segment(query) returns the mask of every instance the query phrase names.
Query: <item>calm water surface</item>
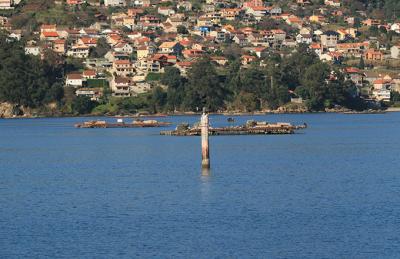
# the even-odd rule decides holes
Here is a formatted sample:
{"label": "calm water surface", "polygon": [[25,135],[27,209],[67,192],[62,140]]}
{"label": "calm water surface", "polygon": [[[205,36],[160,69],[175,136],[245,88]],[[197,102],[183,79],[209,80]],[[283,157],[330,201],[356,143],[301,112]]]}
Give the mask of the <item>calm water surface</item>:
{"label": "calm water surface", "polygon": [[[210,177],[200,175],[200,138],[159,136],[159,129],[74,129],[73,124],[86,119],[80,118],[0,120],[0,258],[11,258],[226,258],[400,258],[400,113],[364,115],[324,114],[257,116],[257,120],[305,122],[311,127],[298,134],[275,136],[220,136],[211,138],[211,155],[212,169]],[[196,121],[198,117],[176,117],[165,119],[175,123]],[[211,116],[212,125],[226,124],[226,116]],[[236,117],[237,123],[244,122],[251,117]]]}

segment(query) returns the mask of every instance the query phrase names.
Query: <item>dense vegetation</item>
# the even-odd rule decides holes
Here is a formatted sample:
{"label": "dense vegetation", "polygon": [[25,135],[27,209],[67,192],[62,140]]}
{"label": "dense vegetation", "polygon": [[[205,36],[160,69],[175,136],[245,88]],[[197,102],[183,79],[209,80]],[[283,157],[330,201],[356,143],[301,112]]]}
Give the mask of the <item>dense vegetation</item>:
{"label": "dense vegetation", "polygon": [[193,64],[186,77],[182,76],[178,68],[172,67],[165,68],[165,73],[161,75],[160,83],[168,88],[155,87],[151,93],[122,100],[117,100],[110,98],[104,98],[98,103],[94,103],[86,98],[76,98],[73,94],[70,101],[63,99],[63,88],[60,81],[64,67],[51,64],[52,58],[47,58],[43,60],[25,54],[21,44],[7,39],[5,35],[1,35],[0,42],[0,101],[5,101],[34,108],[43,106],[51,102],[57,102],[70,108],[67,112],[83,114],[92,111],[100,113],[109,112],[136,112],[143,109],[152,112],[179,111],[196,111],[206,106],[210,111],[227,110],[253,111],[263,109],[274,109],[289,102],[291,97],[302,97],[307,107],[312,110],[322,110],[337,105],[352,108],[363,108],[361,100],[355,97],[356,88],[336,67],[320,62],[316,55],[305,46],[301,46],[293,53],[283,58],[273,53],[259,64],[255,64],[248,67],[241,66],[240,59],[232,59],[226,68],[216,67],[208,58],[204,58]]}
{"label": "dense vegetation", "polygon": [[[166,67],[163,74],[149,73],[145,80],[155,86],[152,92],[129,98],[119,99],[109,97],[109,89],[105,89],[106,96],[97,103],[86,97],[77,98],[73,92],[65,93],[68,89],[62,87],[64,74],[83,69],[82,60],[71,58],[63,58],[50,51],[46,51],[44,59],[25,55],[22,43],[7,39],[5,35],[0,35],[0,101],[5,101],[33,108],[42,107],[57,101],[59,109],[64,113],[75,114],[91,113],[131,113],[145,110],[151,112],[196,111],[206,106],[210,111],[227,110],[254,111],[264,109],[275,109],[288,103],[292,97],[302,97],[305,107],[311,110],[322,110],[326,108],[343,107],[362,109],[366,105],[356,95],[357,88],[350,80],[346,80],[339,64],[329,64],[321,62],[314,53],[305,46],[300,46],[293,52],[287,49],[272,52],[259,63],[243,66],[240,58],[245,52],[242,48],[230,41],[221,44],[219,49],[212,54],[228,58],[230,63],[225,67],[217,66],[206,57],[200,60],[184,76],[176,67]],[[122,9],[97,7],[86,4],[72,7],[65,4],[56,5],[54,1],[36,0],[23,0],[15,10],[0,11],[8,16],[14,29],[22,29],[24,40],[35,38],[33,32],[38,30],[40,25],[51,23],[71,28],[91,25],[96,21],[95,14],[109,14]],[[356,19],[355,27],[360,27],[361,34],[358,40],[362,41],[375,36],[381,45],[389,49],[399,38],[393,31],[388,31],[383,27],[362,27],[361,21],[367,17],[391,21],[398,19],[400,11],[400,0],[343,0],[343,16],[328,16],[328,20],[333,26],[346,24],[342,17],[353,15]],[[302,18],[311,14],[324,2],[319,0],[311,0],[311,6],[301,7],[291,10],[292,0],[268,0],[268,4],[278,3],[286,11],[291,11]],[[298,31],[284,22],[266,17],[253,26],[257,29],[282,29],[294,36]],[[90,58],[103,57],[111,48],[104,38],[100,38],[96,47],[90,48]],[[194,12],[199,12],[205,1],[193,0]],[[185,36],[188,32],[188,28],[178,25],[178,33]],[[371,66],[362,59],[357,62],[360,69]],[[223,21],[234,24],[237,29],[246,25],[237,21]],[[146,8],[145,13],[153,13],[160,17],[156,8]],[[157,31],[149,37],[161,35],[162,31]],[[164,2],[159,5],[170,6],[172,2]],[[322,28],[317,24],[311,24],[314,29]],[[96,86],[94,82],[88,82],[88,86]],[[233,1],[229,6],[234,7],[238,5]],[[395,96],[392,101],[398,102],[399,97]]]}
{"label": "dense vegetation", "polygon": [[42,106],[48,103],[61,100],[63,96],[63,89],[62,84],[59,80],[62,76],[62,71],[57,67],[53,66],[46,61],[43,61],[38,58],[26,55],[21,43],[12,41],[6,35],[0,34],[0,101],[5,101],[33,108]]}
{"label": "dense vegetation", "polygon": [[134,97],[117,100],[110,99],[93,110],[100,113],[108,112],[112,113],[119,112],[132,113],[140,111],[161,112],[184,111],[197,111],[204,107],[211,111],[235,110],[240,111],[254,111],[262,109],[275,109],[288,103],[292,97],[302,97],[306,108],[316,111],[337,107],[345,107],[355,109],[365,109],[365,104],[357,95],[357,89],[353,82],[346,79],[344,75],[338,68],[319,61],[316,55],[305,46],[301,46],[288,57],[282,58],[278,55],[272,55],[266,58],[262,63],[246,67],[241,66],[239,59],[232,59],[226,68],[217,67],[207,58],[202,59],[195,63],[188,72],[187,76],[183,76],[178,68],[172,67],[166,67],[160,79],[160,83],[168,88],[155,87],[152,92]]}
{"label": "dense vegetation", "polygon": [[345,6],[348,6],[352,12],[359,11],[365,11],[372,15],[376,18],[384,19],[389,21],[393,21],[399,17],[400,1],[396,0],[345,0],[344,2]]}
{"label": "dense vegetation", "polygon": [[40,24],[53,24],[64,25],[72,28],[75,27],[88,26],[95,22],[94,15],[98,12],[96,8],[85,4],[79,7],[69,7],[64,3],[61,5],[56,5],[54,1],[38,0],[26,0],[21,2],[13,12],[11,22],[14,28],[23,29],[27,36],[35,30],[39,28]]}
{"label": "dense vegetation", "polygon": [[183,77],[178,69],[173,67],[167,68],[161,78],[161,83],[168,86],[168,90],[164,93],[160,88],[153,100],[163,111],[184,110],[195,111],[205,106],[212,111],[231,109],[252,111],[262,109],[274,109],[289,102],[291,97],[302,97],[310,110],[322,110],[326,108],[332,108],[336,105],[356,109],[364,108],[362,102],[356,95],[357,89],[352,81],[346,80],[344,75],[338,69],[320,61],[315,55],[304,46],[300,46],[296,52],[282,59],[279,55],[274,55],[265,59],[262,65],[256,64],[246,68],[241,67],[239,60],[231,60],[226,70],[218,72],[215,66],[206,58],[195,63],[189,72],[187,78]]}

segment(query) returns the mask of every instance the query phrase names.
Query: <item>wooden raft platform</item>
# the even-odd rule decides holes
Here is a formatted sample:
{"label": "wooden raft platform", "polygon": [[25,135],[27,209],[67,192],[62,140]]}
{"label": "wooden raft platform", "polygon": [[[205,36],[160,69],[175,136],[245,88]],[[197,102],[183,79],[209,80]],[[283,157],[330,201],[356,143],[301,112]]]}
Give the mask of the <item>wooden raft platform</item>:
{"label": "wooden raft platform", "polygon": [[[227,127],[209,128],[209,135],[258,135],[281,134],[293,134],[297,130],[306,128],[307,126],[306,124],[297,126],[292,125],[288,123],[278,123],[276,124],[263,124],[261,125],[257,124],[252,126],[248,125]],[[178,127],[176,130],[168,131],[161,131],[159,135],[178,136],[201,136],[201,128],[197,127],[183,129]]]}
{"label": "wooden raft platform", "polygon": [[160,122],[152,120],[150,121],[134,121],[131,123],[119,122],[115,123],[111,123],[104,121],[90,121],[82,123],[79,123],[75,124],[76,129],[77,128],[135,128],[156,127],[165,127],[171,125],[171,123],[169,122]]}

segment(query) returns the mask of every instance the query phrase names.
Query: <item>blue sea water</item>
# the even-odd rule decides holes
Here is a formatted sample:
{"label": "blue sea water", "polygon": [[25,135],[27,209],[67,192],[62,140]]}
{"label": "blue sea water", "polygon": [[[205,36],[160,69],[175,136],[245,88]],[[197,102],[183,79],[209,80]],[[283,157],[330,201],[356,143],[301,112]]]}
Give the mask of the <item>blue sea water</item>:
{"label": "blue sea water", "polygon": [[[210,137],[211,167],[210,176],[202,176],[200,166],[200,137],[160,136],[158,128],[138,129],[77,129],[72,126],[86,118],[18,119],[0,120],[0,258],[400,258],[400,113],[361,115],[327,114],[277,115],[235,117],[237,125],[249,119],[292,122],[296,124],[307,123],[309,128],[293,135],[221,136]],[[174,122],[195,122],[199,117],[177,116],[162,119]],[[211,124],[216,125],[227,124],[225,116],[211,116]]]}

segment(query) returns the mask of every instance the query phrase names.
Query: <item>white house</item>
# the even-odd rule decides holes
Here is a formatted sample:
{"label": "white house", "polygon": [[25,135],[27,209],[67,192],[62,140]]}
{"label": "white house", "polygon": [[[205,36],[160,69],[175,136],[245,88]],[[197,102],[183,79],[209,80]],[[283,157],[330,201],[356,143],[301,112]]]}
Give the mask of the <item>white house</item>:
{"label": "white house", "polygon": [[296,42],[300,44],[304,43],[305,44],[311,44],[312,42],[312,36],[309,34],[298,34],[296,37]]}
{"label": "white house", "polygon": [[275,16],[281,15],[282,13],[282,9],[280,7],[276,6],[277,7],[272,7],[269,11],[270,15]]}
{"label": "white house", "polygon": [[11,0],[0,0],[0,9],[12,9],[13,7],[12,8],[13,1]]}
{"label": "white house", "polygon": [[327,5],[335,7],[340,7],[341,5],[341,4],[340,0],[326,0],[324,1],[325,5]]}
{"label": "white house", "polygon": [[391,58],[395,59],[399,59],[400,57],[400,45],[394,45],[396,46],[392,46],[390,50],[391,52]]}
{"label": "white house", "polygon": [[390,26],[390,30],[397,32],[395,33],[400,33],[400,23],[395,23]]}
{"label": "white house", "polygon": [[78,88],[82,87],[83,83],[83,78],[82,74],[72,73],[67,75],[66,80],[65,86],[73,87]]}
{"label": "white house", "polygon": [[103,93],[103,89],[101,88],[81,88],[77,90],[76,90],[75,94],[77,95],[75,96],[86,96],[90,98],[91,100],[96,101],[97,101],[102,97]]}
{"label": "white house", "polygon": [[118,43],[118,44],[114,46],[114,51],[122,53],[131,54],[133,52],[133,48],[130,44],[126,43]]}
{"label": "white house", "polygon": [[89,47],[85,45],[73,45],[67,52],[67,56],[70,56],[78,58],[87,58],[89,55]]}
{"label": "white house", "polygon": [[250,7],[246,9],[246,13],[254,16],[256,20],[260,20],[268,13],[268,9],[265,7],[260,6],[256,6],[254,7]]}
{"label": "white house", "polygon": [[170,16],[174,14],[175,14],[175,12],[172,8],[168,7],[164,7],[160,6],[159,8],[158,6],[158,13],[165,16]]}
{"label": "white house", "polygon": [[14,30],[16,31],[12,31],[8,36],[9,38],[14,39],[18,41],[21,40],[22,35],[20,30]]}
{"label": "white house", "polygon": [[382,89],[378,89],[373,91],[372,93],[374,98],[379,101],[390,101],[391,97],[391,91],[389,89],[383,88]]}
{"label": "white house", "polygon": [[126,6],[126,1],[124,0],[104,0],[104,5],[108,7],[111,6]]}
{"label": "white house", "polygon": [[132,92],[133,90],[134,94],[138,94],[145,93],[151,91],[151,85],[149,83],[145,82],[139,82],[137,83],[132,88]]}
{"label": "white house", "polygon": [[127,97],[131,96],[132,92],[132,86],[133,84],[129,78],[123,77],[116,77],[112,79],[110,85],[112,91],[112,95],[116,97]]}
{"label": "white house", "polygon": [[26,46],[25,49],[25,54],[30,55],[32,55],[36,56],[40,55],[40,47],[38,46]]}

